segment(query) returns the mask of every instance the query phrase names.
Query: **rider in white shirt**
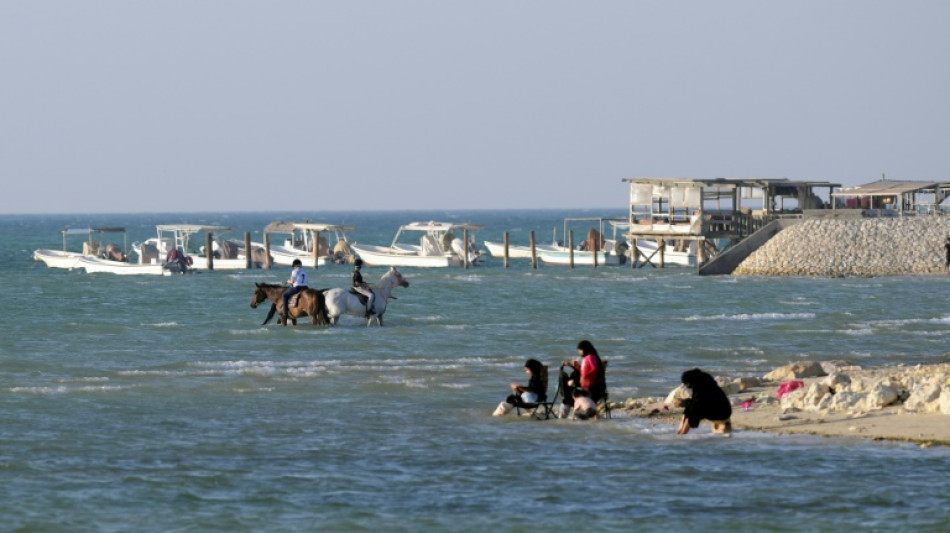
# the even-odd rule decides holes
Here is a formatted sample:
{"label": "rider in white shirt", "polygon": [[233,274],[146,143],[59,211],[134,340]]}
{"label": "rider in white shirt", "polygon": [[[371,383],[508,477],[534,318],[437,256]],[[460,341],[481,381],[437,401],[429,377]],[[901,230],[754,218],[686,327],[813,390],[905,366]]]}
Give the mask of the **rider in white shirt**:
{"label": "rider in white shirt", "polygon": [[283,319],[286,321],[289,316],[289,299],[294,295],[307,289],[308,287],[308,274],[302,267],[302,263],[299,259],[295,259],[292,264],[293,268],[290,278],[287,282],[292,286],[282,293],[283,313]]}

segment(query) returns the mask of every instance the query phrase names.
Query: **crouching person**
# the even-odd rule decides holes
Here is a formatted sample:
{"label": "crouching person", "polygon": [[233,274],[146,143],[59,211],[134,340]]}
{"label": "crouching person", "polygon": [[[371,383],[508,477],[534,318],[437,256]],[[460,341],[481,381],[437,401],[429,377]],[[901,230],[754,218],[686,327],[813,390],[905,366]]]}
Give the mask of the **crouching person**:
{"label": "crouching person", "polygon": [[590,419],[599,420],[599,415],[597,405],[591,398],[585,390],[581,388],[575,388],[572,394],[573,398],[573,411],[571,416],[571,420],[585,420]]}
{"label": "crouching person", "polygon": [[497,416],[504,416],[516,407],[532,407],[538,402],[545,401],[546,392],[542,376],[542,364],[538,361],[534,359],[530,359],[525,362],[524,368],[529,377],[529,383],[523,386],[516,383],[511,383],[511,388],[512,394],[508,396],[506,400],[500,403],[492,415]]}
{"label": "crouching person", "polygon": [[696,428],[703,419],[709,420],[713,426],[713,433],[720,434],[731,434],[732,430],[731,421],[732,408],[728,398],[711,375],[698,369],[694,368],[683,373],[681,377],[682,384],[691,390],[691,397],[683,399],[677,398],[674,403],[675,407],[684,407],[684,413],[676,434],[686,434],[692,428]]}

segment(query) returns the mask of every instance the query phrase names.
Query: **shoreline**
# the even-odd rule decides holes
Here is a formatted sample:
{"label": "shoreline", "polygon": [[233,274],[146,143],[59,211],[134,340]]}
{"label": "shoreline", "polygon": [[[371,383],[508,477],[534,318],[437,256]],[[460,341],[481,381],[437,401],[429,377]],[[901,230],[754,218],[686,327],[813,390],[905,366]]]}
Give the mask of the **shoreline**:
{"label": "shoreline", "polygon": [[[766,378],[717,379],[733,405],[732,422],[734,431],[760,431],[778,434],[803,434],[828,437],[856,437],[918,444],[922,447],[950,446],[950,389],[950,363],[907,366],[903,364],[865,369],[853,366],[841,367],[832,363],[814,364],[790,365],[769,373]],[[673,407],[673,398],[682,395],[685,390],[678,386],[665,398],[629,398],[621,403],[612,403],[612,408],[629,416],[649,419],[666,424],[678,424],[683,410]],[[800,381],[802,386],[778,398],[779,385],[789,381]],[[803,372],[819,374],[810,376],[796,376],[791,367],[808,368]],[[709,421],[703,420],[698,430],[704,433],[710,431]]]}

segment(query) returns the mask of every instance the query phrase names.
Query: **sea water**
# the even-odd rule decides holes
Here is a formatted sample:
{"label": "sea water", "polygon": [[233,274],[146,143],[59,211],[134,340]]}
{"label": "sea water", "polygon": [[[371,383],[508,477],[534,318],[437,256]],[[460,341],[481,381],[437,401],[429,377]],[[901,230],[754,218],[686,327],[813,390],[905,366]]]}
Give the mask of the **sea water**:
{"label": "sea water", "polygon": [[[302,213],[25,216],[0,216],[0,461],[0,529],[12,531],[422,531],[635,530],[820,531],[857,530],[946,531],[950,528],[950,449],[900,443],[737,431],[731,439],[712,435],[707,427],[676,437],[673,427],[621,415],[595,423],[490,416],[513,382],[526,382],[522,363],[533,356],[555,370],[562,360],[575,358],[578,340],[590,339],[609,363],[608,382],[612,399],[664,395],[677,385],[681,372],[695,366],[721,376],[758,376],[789,362],[842,360],[863,366],[946,362],[950,319],[950,277],[848,279],[699,277],[693,269],[531,267],[526,260],[491,259],[475,268],[401,269],[411,287],[396,289],[381,329],[347,316],[334,328],[261,326],[267,307],[249,308],[254,282],[284,282],[288,268],[167,277],[130,277],[51,269],[31,259],[32,249],[62,247],[61,228],[91,225],[126,226],[131,241],[153,237],[155,224],[188,222],[229,225],[240,240],[246,230],[258,242],[263,226],[275,219],[354,224],[349,240],[386,245],[403,222],[435,219],[486,224],[475,238],[527,244],[530,230],[541,243],[562,235],[563,217],[622,216],[623,212],[476,211],[468,212]],[[350,266],[333,265],[310,271],[313,287],[344,287],[350,283]],[[375,282],[386,269],[367,266],[363,277]]]}

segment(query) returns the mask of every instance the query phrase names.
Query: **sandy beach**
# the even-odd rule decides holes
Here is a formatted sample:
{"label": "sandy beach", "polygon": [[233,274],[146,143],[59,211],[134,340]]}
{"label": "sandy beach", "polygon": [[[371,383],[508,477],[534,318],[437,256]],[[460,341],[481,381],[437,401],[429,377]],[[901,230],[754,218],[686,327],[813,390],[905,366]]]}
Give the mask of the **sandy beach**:
{"label": "sandy beach", "polygon": [[[816,376],[794,376],[789,366],[768,375],[788,378],[779,380],[751,378],[733,379],[716,376],[733,405],[732,421],[735,432],[754,430],[785,434],[807,434],[823,436],[846,436],[918,443],[922,446],[950,445],[950,364],[878,367],[865,369],[853,366],[839,367],[826,362]],[[615,406],[630,415],[651,419],[664,424],[678,424],[683,411],[673,407],[672,398],[685,392],[677,386],[666,398],[631,398]],[[802,386],[777,398],[782,383],[800,381]],[[710,432],[709,421],[705,421],[695,431]]]}

